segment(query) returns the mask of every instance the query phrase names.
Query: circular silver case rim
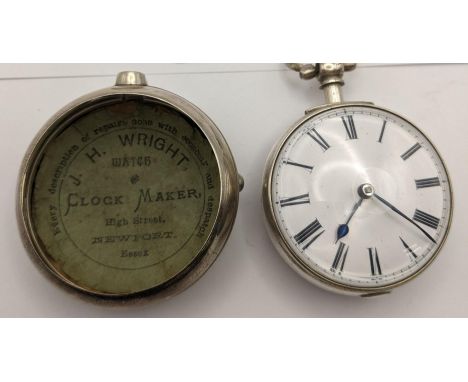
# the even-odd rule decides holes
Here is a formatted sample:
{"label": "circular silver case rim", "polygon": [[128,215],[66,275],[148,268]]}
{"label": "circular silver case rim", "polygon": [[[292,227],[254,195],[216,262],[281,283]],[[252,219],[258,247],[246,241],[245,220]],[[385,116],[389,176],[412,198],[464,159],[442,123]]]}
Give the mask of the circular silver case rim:
{"label": "circular silver case rim", "polygon": [[[42,269],[46,268],[49,272],[45,273],[55,276],[49,278],[56,281],[58,285],[68,285],[70,291],[77,290],[89,296],[111,299],[141,297],[150,295],[157,298],[166,298],[181,292],[193,284],[204,274],[217,258],[224,246],[231,232],[237,212],[239,200],[240,180],[232,153],[225,139],[213,121],[200,109],[185,99],[168,91],[150,86],[128,85],[118,85],[95,91],[85,95],[73,101],[61,109],[47,121],[31,143],[23,160],[19,176],[17,198],[17,218],[20,231],[24,244],[33,261]],[[64,123],[71,117],[108,100],[121,99],[126,96],[141,96],[156,102],[164,104],[180,112],[194,122],[207,138],[213,150],[218,164],[220,180],[220,203],[212,230],[199,254],[190,265],[176,276],[164,284],[142,291],[126,294],[105,293],[85,288],[74,283],[56,270],[39,244],[35,235],[32,223],[30,203],[32,184],[36,171],[38,155],[48,139],[57,128],[63,128]]]}
{"label": "circular silver case rim", "polygon": [[[453,211],[453,198],[452,187],[449,174],[446,166],[441,156],[433,142],[414,124],[407,119],[396,113],[388,109],[376,106],[368,102],[347,102],[334,105],[319,106],[313,109],[291,127],[277,143],[273,148],[268,157],[265,168],[263,180],[263,205],[268,233],[275,247],[281,256],[291,268],[308,281],[324,289],[342,294],[362,296],[365,297],[389,293],[392,289],[405,283],[413,279],[423,271],[434,261],[444,244],[450,229]],[[415,272],[404,279],[394,283],[382,286],[370,287],[357,287],[339,283],[320,274],[307,265],[296,255],[294,250],[289,244],[280,229],[274,213],[273,206],[274,202],[271,188],[273,173],[279,154],[284,145],[295,132],[299,128],[308,120],[313,118],[322,113],[335,109],[341,109],[351,106],[361,106],[383,111],[394,115],[408,123],[427,139],[432,146],[439,157],[447,175],[448,185],[451,200],[447,226],[447,229],[436,251],[425,265]]]}

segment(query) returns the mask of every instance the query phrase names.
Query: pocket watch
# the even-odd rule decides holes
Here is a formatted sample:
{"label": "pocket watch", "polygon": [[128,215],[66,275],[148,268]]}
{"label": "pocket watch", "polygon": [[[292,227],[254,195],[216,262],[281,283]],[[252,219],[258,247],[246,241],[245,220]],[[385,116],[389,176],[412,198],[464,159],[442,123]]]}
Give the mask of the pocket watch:
{"label": "pocket watch", "polygon": [[291,68],[299,72],[302,79],[318,78],[325,95],[326,104],[307,110],[304,117],[294,124],[280,140],[270,154],[264,174],[263,201],[270,236],[284,260],[298,273],[311,282],[332,291],[353,295],[368,296],[386,293],[419,275],[437,256],[448,234],[452,213],[452,193],[448,172],[442,159],[434,145],[420,129],[401,115],[368,102],[343,102],[341,96],[344,72],[355,68],[355,64],[287,64]]}
{"label": "pocket watch", "polygon": [[27,249],[61,282],[84,293],[99,297],[120,298],[150,294],[165,297],[181,291],[199,279],[216,259],[230,234],[237,212],[239,192],[243,184],[226,141],[214,123],[198,108],[180,96],[158,88],[147,86],[145,76],[138,72],[123,72],[118,74],[115,86],[88,94],[65,106],[48,121],[32,143],[24,159],[19,182],[18,203],[19,223]]}

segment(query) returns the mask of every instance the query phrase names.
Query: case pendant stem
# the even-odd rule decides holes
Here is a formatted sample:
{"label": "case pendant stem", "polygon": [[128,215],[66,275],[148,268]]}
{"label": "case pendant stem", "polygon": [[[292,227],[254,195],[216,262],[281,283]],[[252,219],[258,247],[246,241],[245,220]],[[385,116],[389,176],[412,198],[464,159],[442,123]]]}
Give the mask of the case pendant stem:
{"label": "case pendant stem", "polygon": [[329,63],[301,64],[297,63],[295,64],[287,64],[288,67],[295,71],[299,72],[301,78],[307,80],[316,77],[321,85],[320,88],[323,89],[325,98],[327,104],[338,104],[343,102],[341,94],[341,88],[344,84],[343,77],[344,72],[354,70],[357,64],[345,63]]}
{"label": "case pendant stem", "polygon": [[343,102],[341,92],[341,85],[339,84],[330,84],[328,85],[323,87],[324,94],[326,103],[329,104],[338,104]]}

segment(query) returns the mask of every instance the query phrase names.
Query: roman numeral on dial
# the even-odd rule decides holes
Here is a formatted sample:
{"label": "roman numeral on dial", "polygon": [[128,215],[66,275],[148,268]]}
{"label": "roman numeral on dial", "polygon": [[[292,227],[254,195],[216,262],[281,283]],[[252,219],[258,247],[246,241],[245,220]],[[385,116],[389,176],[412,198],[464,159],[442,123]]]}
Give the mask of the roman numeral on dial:
{"label": "roman numeral on dial", "polygon": [[387,121],[385,120],[384,119],[383,124],[381,130],[381,131],[378,141],[380,143],[382,143],[383,136],[386,128]]}
{"label": "roman numeral on dial", "polygon": [[330,146],[321,135],[317,132],[315,128],[314,128],[311,130],[312,131],[307,133],[323,150],[324,151],[328,150],[330,147]]}
{"label": "roman numeral on dial", "polygon": [[305,204],[310,203],[310,200],[308,192],[307,194],[300,195],[292,197],[282,198],[281,197],[279,203],[281,207],[296,205],[301,204]]}
{"label": "roman numeral on dial", "polygon": [[286,160],[282,162],[285,164],[286,164],[302,168],[312,171],[313,170],[313,166],[308,166],[310,165],[301,164],[290,160]]}
{"label": "roman numeral on dial", "polygon": [[418,209],[416,209],[413,218],[413,220],[425,225],[434,229],[437,229],[440,221],[440,219]]}
{"label": "roman numeral on dial", "polygon": [[410,254],[415,260],[417,257],[417,255],[415,253],[407,243],[400,237],[399,237],[405,249],[407,250],[408,254]]}
{"label": "roman numeral on dial", "polygon": [[338,269],[341,273],[343,270],[346,259],[349,247],[342,242],[340,242],[331,269],[333,271],[337,271]]}
{"label": "roman numeral on dial", "polygon": [[[316,218],[313,222],[308,225],[298,233],[294,236],[294,240],[299,244],[303,243],[308,239],[316,232],[322,228],[322,227],[318,220]],[[324,233],[324,231],[323,231],[311,238],[311,240],[304,245],[303,248],[304,249],[308,248],[314,241]]]}
{"label": "roman numeral on dial", "polygon": [[353,117],[350,114],[346,119],[343,115],[341,118],[346,130],[347,135],[349,139],[356,139],[358,138],[354,123]]}
{"label": "roman numeral on dial", "polygon": [[434,178],[419,179],[415,180],[416,188],[418,189],[423,188],[440,186],[440,181],[438,177],[432,177]]}
{"label": "roman numeral on dial", "polygon": [[382,273],[379,259],[378,255],[377,250],[376,248],[368,248],[369,258],[372,276],[378,275],[382,275]]}
{"label": "roman numeral on dial", "polygon": [[409,158],[421,148],[421,145],[418,143],[417,143],[414,145],[401,155],[401,157],[403,160],[407,160]]}

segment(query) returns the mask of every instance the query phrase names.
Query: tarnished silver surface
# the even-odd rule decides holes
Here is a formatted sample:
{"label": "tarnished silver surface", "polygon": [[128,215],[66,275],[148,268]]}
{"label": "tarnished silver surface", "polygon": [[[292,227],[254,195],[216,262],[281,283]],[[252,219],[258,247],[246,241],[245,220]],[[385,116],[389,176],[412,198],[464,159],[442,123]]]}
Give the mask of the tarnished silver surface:
{"label": "tarnished silver surface", "polygon": [[[181,97],[168,91],[154,87],[146,86],[146,79],[142,73],[134,72],[122,72],[117,75],[116,86],[92,92],[79,98],[65,106],[46,122],[29,147],[23,161],[18,182],[17,213],[19,228],[26,248],[36,264],[44,265],[54,277],[54,281],[60,280],[59,285],[65,285],[91,296],[109,298],[141,297],[147,295],[151,295],[160,298],[166,298],[182,291],[191,285],[203,275],[217,258],[230,235],[236,216],[239,200],[239,192],[243,185],[243,179],[238,174],[234,159],[228,145],[220,131],[209,117],[193,104]],[[221,192],[219,208],[213,229],[196,259],[187,272],[178,276],[165,285],[139,293],[128,295],[120,295],[101,294],[78,286],[58,272],[39,243],[32,224],[31,199],[31,193],[39,160],[38,156],[43,146],[47,144],[52,132],[62,128],[69,119],[82,115],[91,108],[121,99],[127,95],[135,95],[144,97],[166,105],[185,115],[197,125],[207,138],[216,157],[220,175]]]}

